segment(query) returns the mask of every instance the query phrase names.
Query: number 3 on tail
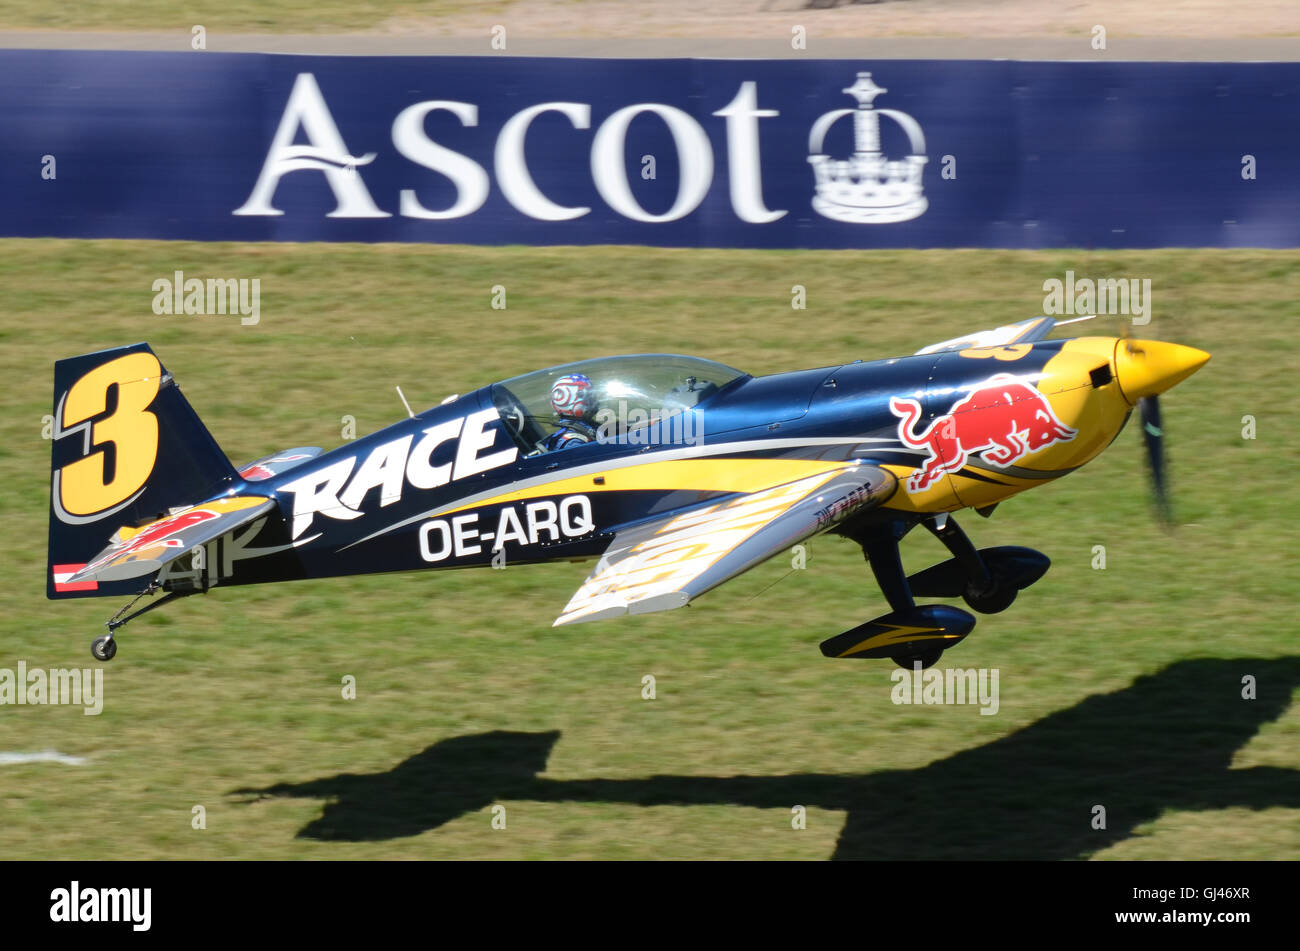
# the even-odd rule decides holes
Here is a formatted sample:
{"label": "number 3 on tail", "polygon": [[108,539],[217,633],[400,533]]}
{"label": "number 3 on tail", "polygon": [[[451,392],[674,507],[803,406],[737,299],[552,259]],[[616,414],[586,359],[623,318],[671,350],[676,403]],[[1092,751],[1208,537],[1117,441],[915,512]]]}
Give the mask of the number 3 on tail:
{"label": "number 3 on tail", "polygon": [[[160,389],[161,365],[153,353],[141,352],[121,356],[86,373],[69,388],[64,399],[59,435],[67,435],[74,429],[90,426],[86,455],[66,465],[59,471],[59,500],[65,513],[75,516],[92,516],[123,503],[144,486],[153,470],[159,443],[158,418],[147,409]],[[90,421],[107,410],[109,389],[115,384],[118,389],[117,406],[112,413],[94,422]],[[105,447],[111,443],[114,448],[113,476],[108,480]]]}

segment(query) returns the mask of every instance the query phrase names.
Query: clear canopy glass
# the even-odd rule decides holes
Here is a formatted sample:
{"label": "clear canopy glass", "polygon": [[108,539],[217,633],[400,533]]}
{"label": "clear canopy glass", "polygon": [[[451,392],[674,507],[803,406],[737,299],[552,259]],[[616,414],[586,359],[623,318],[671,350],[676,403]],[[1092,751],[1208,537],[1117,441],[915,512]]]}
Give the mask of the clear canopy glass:
{"label": "clear canopy glass", "polygon": [[495,384],[491,389],[493,401],[507,427],[526,455],[546,450],[547,438],[566,422],[552,407],[551,392],[555,382],[566,375],[581,374],[590,379],[595,399],[595,410],[585,420],[598,434],[598,441],[638,441],[636,433],[653,428],[658,442],[662,422],[699,405],[733,381],[748,374],[722,364],[699,358],[669,354],[644,354],[589,359],[536,371]]}

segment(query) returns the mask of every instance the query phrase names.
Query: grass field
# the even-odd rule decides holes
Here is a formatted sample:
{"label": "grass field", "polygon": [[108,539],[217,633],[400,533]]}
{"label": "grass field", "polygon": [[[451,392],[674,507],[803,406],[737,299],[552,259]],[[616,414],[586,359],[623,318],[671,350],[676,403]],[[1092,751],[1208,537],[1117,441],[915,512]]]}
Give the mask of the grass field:
{"label": "grass field", "polygon": [[[0,853],[11,858],[924,858],[929,857],[1294,858],[1300,855],[1300,650],[1294,617],[1297,426],[1293,402],[1300,324],[1300,253],[1243,251],[1073,252],[740,252],[642,249],[245,245],[48,241],[0,241],[0,358],[6,383],[0,420],[0,508],[6,532],[0,579],[0,668],[93,666],[87,646],[119,601],[46,602],[44,585],[49,446],[41,437],[55,358],[148,339],[227,453],[238,463],[289,445],[337,446],[344,414],[366,433],[402,415],[394,383],[418,406],[535,367],[609,353],[668,349],[717,359],[757,374],[910,352],[933,341],[1039,313],[1047,277],[1132,276],[1152,279],[1155,322],[1142,332],[1211,350],[1213,362],[1163,400],[1179,528],[1167,534],[1153,520],[1135,426],[1083,471],[962,522],[979,545],[1026,544],[1048,553],[1054,568],[1007,613],[985,618],[945,662],[1000,670],[1000,710],[893,705],[889,663],[824,660],[816,643],[885,610],[857,549],[839,538],[815,538],[803,572],[779,557],[680,612],[555,629],[549,624],[587,572],[579,565],[379,576],[215,591],[134,621],[105,672],[103,715],[57,706],[0,706],[0,753],[56,750],[88,761],[0,764]],[[155,317],[150,284],[179,268],[188,276],[260,278],[262,321],[244,328],[235,317]],[[937,542],[917,534],[903,544],[910,570],[943,558]],[[807,287],[808,310],[791,310],[791,285]],[[1258,700],[1239,699],[1244,675],[1258,677]],[[1107,808],[1107,830],[1090,828],[1094,804]],[[490,308],[493,285],[506,287],[507,310]],[[640,697],[645,674],[657,678],[657,699]],[[341,698],[343,676],[356,676],[357,699]],[[807,806],[807,829],[790,827],[796,805]],[[1256,417],[1257,439],[1242,439],[1244,415]],[[493,805],[506,807],[506,829],[492,829]],[[191,828],[193,806],[206,808],[206,830]],[[1093,546],[1106,546],[1107,568],[1093,569]]]}

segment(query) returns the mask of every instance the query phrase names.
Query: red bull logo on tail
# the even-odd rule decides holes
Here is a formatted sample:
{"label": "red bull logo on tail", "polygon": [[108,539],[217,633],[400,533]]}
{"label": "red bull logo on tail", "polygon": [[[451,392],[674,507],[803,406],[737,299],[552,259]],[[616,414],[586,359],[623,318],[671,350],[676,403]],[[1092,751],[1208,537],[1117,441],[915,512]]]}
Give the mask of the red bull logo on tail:
{"label": "red bull logo on tail", "polygon": [[921,467],[907,480],[908,491],[923,491],[942,475],[960,470],[972,453],[981,453],[984,460],[998,467],[1005,467],[1030,454],[1056,443],[1072,441],[1079,431],[1062,424],[1045,397],[1036,389],[1011,374],[1001,373],[977,386],[950,408],[949,412],[935,418],[923,434],[916,434],[915,427],[923,414],[919,402],[909,398],[891,398],[890,410],[900,418],[898,437],[905,446],[928,450],[930,454]]}
{"label": "red bull logo on tail", "polygon": [[167,548],[181,548],[186,544],[179,536],[190,527],[219,517],[219,513],[207,509],[195,508],[157,521],[147,526],[122,544],[111,548],[100,558],[86,567],[82,572],[89,572],[125,555],[133,555],[156,546]]}

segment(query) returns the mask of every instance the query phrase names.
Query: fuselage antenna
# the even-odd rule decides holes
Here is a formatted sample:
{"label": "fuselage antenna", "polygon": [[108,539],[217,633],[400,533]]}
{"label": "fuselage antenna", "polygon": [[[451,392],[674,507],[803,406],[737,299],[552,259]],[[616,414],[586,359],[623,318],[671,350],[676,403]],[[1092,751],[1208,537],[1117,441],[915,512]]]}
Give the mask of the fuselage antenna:
{"label": "fuselage antenna", "polygon": [[411,410],[410,406],[403,393],[400,386],[395,386],[396,390],[410,418],[415,418],[415,414]]}

